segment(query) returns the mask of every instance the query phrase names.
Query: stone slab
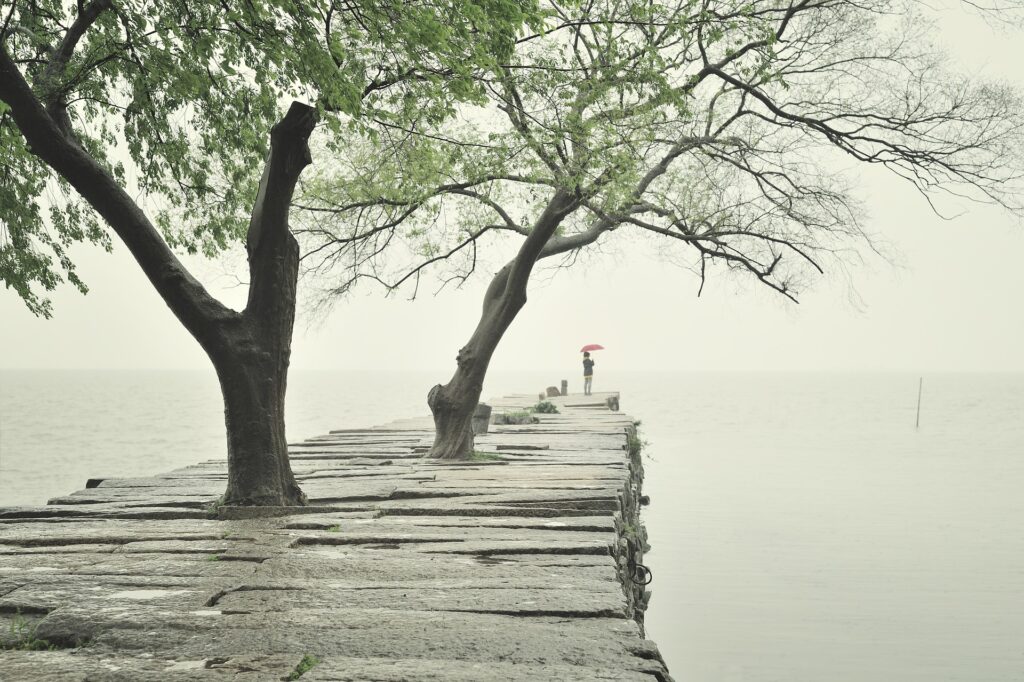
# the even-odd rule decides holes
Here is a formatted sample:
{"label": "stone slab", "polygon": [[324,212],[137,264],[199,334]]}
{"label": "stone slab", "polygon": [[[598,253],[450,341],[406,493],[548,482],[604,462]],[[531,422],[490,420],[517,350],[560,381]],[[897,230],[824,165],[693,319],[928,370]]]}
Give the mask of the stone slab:
{"label": "stone slab", "polygon": [[[212,506],[226,485],[226,462],[214,459],[152,477],[94,479],[86,489],[56,498],[47,507],[0,508],[0,647],[0,680],[277,680],[286,678],[307,655],[319,661],[302,680],[462,680],[671,680],[654,644],[643,638],[642,592],[623,578],[635,543],[624,535],[626,524],[636,529],[641,471],[625,447],[633,419],[605,408],[606,395],[553,397],[560,413],[538,415],[538,424],[497,426],[477,440],[480,451],[499,453],[501,460],[463,463],[428,461],[421,457],[433,437],[429,418],[402,420],[378,428],[342,430],[290,445],[294,470],[311,506],[254,510]],[[525,394],[492,401],[497,410],[522,410],[537,402]],[[43,651],[17,650],[33,641],[54,649]]]}

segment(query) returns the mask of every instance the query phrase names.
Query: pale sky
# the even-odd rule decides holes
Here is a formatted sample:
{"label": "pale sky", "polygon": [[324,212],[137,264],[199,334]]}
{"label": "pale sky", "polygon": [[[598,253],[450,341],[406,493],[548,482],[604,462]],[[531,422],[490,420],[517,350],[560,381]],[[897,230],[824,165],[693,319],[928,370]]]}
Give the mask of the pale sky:
{"label": "pale sky", "polygon": [[[821,277],[797,306],[746,279],[714,272],[699,299],[697,277],[659,259],[650,247],[637,246],[621,231],[608,236],[604,254],[570,270],[533,278],[529,301],[499,347],[491,367],[499,370],[577,368],[581,344],[598,342],[607,348],[598,359],[602,367],[619,370],[689,370],[1024,371],[1024,269],[1019,264],[1024,248],[1024,229],[1019,220],[991,207],[965,206],[968,212],[949,222],[936,217],[912,188],[874,170],[864,174],[861,195],[871,214],[866,227],[889,242],[899,261],[896,266],[876,258],[849,270],[861,304],[854,305],[843,278]],[[55,293],[55,319],[35,319],[11,291],[0,290],[0,369],[38,368],[209,369],[208,360],[152,289],[125,249],[116,243],[113,255],[81,246],[72,251],[91,293],[84,297],[67,287]],[[488,277],[482,276],[461,289],[408,302],[364,288],[319,321],[301,312],[293,344],[293,369],[435,369],[451,373],[457,350],[473,332]],[[1024,61],[1024,47],[981,23],[950,17],[950,47],[956,58],[973,70],[1003,76],[1024,87],[1024,78],[1011,69]],[[230,287],[227,263],[193,261],[195,272],[225,303],[243,300],[244,289]]]}

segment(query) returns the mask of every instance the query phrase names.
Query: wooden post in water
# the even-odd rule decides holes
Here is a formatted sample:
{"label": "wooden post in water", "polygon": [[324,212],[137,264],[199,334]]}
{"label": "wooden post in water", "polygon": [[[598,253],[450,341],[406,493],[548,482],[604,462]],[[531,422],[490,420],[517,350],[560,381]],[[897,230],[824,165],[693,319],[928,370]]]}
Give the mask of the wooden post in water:
{"label": "wooden post in water", "polygon": [[916,416],[915,429],[919,428],[920,418],[920,414],[921,398],[923,382],[923,377],[919,377],[919,389],[917,405],[917,412]]}
{"label": "wooden post in water", "polygon": [[561,381],[561,395],[564,396],[568,395],[568,381],[564,379],[562,380]]}

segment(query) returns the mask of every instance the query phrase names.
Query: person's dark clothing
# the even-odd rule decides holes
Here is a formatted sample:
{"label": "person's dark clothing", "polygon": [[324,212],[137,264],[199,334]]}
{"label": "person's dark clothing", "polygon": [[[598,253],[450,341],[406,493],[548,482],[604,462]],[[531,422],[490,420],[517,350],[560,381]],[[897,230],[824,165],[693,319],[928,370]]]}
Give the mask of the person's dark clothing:
{"label": "person's dark clothing", "polygon": [[594,360],[588,359],[583,359],[584,375],[585,377],[593,375],[593,368],[595,364]]}

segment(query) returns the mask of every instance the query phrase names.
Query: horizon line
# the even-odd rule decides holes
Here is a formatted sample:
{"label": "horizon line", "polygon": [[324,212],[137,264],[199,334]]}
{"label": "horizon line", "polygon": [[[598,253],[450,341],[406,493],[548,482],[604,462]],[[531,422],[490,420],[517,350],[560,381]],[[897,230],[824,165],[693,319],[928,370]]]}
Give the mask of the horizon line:
{"label": "horizon line", "polygon": [[[699,368],[626,367],[622,368],[604,368],[604,372],[617,374],[632,373],[658,373],[723,374],[745,373],[750,374],[812,373],[903,373],[907,374],[1024,373],[1024,367],[994,368],[949,367],[943,368],[907,368],[903,367],[883,368],[848,367],[764,368]],[[56,367],[52,366],[8,367],[0,366],[0,372],[40,372],[55,371],[74,372],[79,371],[102,372],[213,372],[213,367]],[[452,373],[453,367],[400,368],[390,367],[371,368],[327,367],[316,368],[303,367],[291,367],[289,372],[331,372],[399,374],[418,373]],[[490,368],[487,372],[509,372],[552,373],[567,372],[564,367],[541,368],[525,367]]]}

